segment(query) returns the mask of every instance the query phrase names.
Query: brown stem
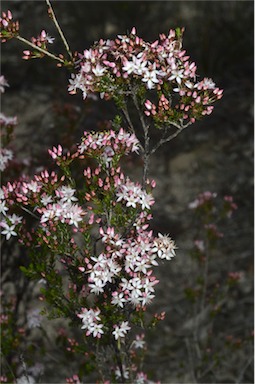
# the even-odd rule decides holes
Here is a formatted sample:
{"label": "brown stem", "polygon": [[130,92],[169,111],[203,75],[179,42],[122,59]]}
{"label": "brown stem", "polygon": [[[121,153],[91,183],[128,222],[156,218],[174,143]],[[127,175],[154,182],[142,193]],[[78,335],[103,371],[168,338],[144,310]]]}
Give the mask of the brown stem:
{"label": "brown stem", "polygon": [[45,55],[49,56],[49,57],[62,63],[63,64],[66,62],[62,59],[58,57],[44,49],[40,47],[39,47],[32,43],[28,40],[18,35],[19,36],[16,36],[17,39],[30,46],[36,50],[44,54]]}
{"label": "brown stem", "polygon": [[149,167],[149,162],[151,151],[150,153],[150,148],[149,143],[150,145],[149,128],[149,124],[146,124],[144,117],[138,102],[136,94],[134,89],[132,89],[132,99],[137,110],[144,134],[144,159],[143,180],[143,184],[142,182],[143,187],[145,187],[147,178],[148,177]]}
{"label": "brown stem", "polygon": [[114,341],[113,345],[115,352],[115,353],[117,364],[120,370],[121,378],[122,383],[125,383],[125,379],[124,375],[122,362],[120,354],[120,349],[119,351],[118,346],[116,342]]}
{"label": "brown stem", "polygon": [[191,123],[189,123],[185,125],[179,125],[175,123],[171,123],[171,125],[175,126],[177,128],[176,132],[175,132],[171,135],[166,138],[161,138],[161,140],[152,148],[151,153],[151,154],[155,153],[158,148],[165,143],[170,141],[179,135],[184,129],[188,127]]}
{"label": "brown stem", "polygon": [[73,59],[73,57],[66,39],[59,25],[54,12],[51,4],[49,0],[46,0],[46,1],[48,8],[49,14],[53,21],[56,27],[63,42],[67,51],[67,52],[70,57],[72,61]]}
{"label": "brown stem", "polygon": [[123,113],[126,120],[129,125],[129,126],[134,134],[135,134],[135,130],[133,124],[129,115],[128,108],[127,110],[127,105],[125,102],[125,106],[122,106],[121,111],[122,109],[122,113]]}

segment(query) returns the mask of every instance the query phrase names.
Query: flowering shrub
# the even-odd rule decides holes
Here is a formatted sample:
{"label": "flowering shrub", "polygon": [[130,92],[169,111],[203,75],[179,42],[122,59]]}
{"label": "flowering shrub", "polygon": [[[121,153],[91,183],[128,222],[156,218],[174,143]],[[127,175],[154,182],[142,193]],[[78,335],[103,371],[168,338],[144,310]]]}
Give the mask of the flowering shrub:
{"label": "flowering shrub", "polygon": [[[164,318],[164,313],[154,315],[152,319],[146,318],[146,309],[155,297],[155,285],[159,283],[153,272],[162,260],[171,260],[175,255],[176,247],[173,240],[166,234],[154,234],[148,225],[152,217],[151,208],[154,203],[152,192],[156,182],[148,180],[149,158],[162,144],[174,138],[185,128],[213,110],[212,103],[221,98],[222,92],[211,79],[206,78],[197,82],[196,65],[190,61],[182,47],[183,29],[170,30],[168,35],[161,34],[156,42],[149,43],[138,37],[134,27],[129,35],[118,35],[115,40],[100,40],[82,54],[72,54],[63,33],[58,24],[50,2],[46,0],[49,13],[64,43],[68,56],[54,54],[48,51],[48,45],[55,40],[44,30],[30,42],[19,35],[19,23],[13,21],[11,12],[3,13],[0,19],[2,42],[15,38],[30,46],[34,50],[25,50],[23,59],[40,58],[46,55],[57,61],[59,66],[66,66],[72,71],[68,90],[72,94],[81,89],[84,99],[95,92],[107,100],[112,98],[121,111],[129,129],[122,129],[122,118],[117,115],[114,127],[107,131],[93,132],[85,131],[80,143],[71,151],[58,144],[48,151],[58,168],[51,171],[46,169],[31,177],[23,176],[13,182],[9,181],[1,187],[0,195],[1,213],[1,233],[8,241],[16,236],[29,253],[29,264],[22,267],[22,271],[31,278],[44,283],[41,292],[41,300],[48,304],[42,312],[52,318],[67,318],[71,324],[83,330],[83,345],[69,337],[67,351],[76,351],[90,358],[93,368],[98,370],[99,381],[107,383],[112,381],[139,383],[149,383],[147,376],[141,369],[136,349],[145,349],[143,335],[136,334],[139,327],[145,328]],[[142,153],[144,166],[142,183],[132,181],[121,170],[121,158]],[[152,127],[158,128],[161,135],[157,143],[150,144]],[[5,150],[2,154],[2,168],[7,165],[11,154]],[[66,380],[70,383],[80,383],[80,378],[76,374]],[[1,117],[5,125],[16,124]],[[1,78],[1,89],[8,84]],[[175,132],[168,132],[170,126]],[[105,347],[109,353],[105,356]],[[132,113],[135,108],[136,118]]]}
{"label": "flowering shrub", "polygon": [[[67,59],[62,54],[57,56],[48,51],[48,43],[53,43],[53,39],[43,30],[37,39],[32,38],[32,43],[20,36],[18,24],[12,21],[12,14],[3,12],[0,22],[1,29],[0,36],[3,42],[11,38],[15,38],[33,47],[33,51],[24,51],[24,59],[39,57],[46,55],[56,60],[59,66],[67,66],[72,72],[68,91],[73,94],[81,89],[84,99],[91,94],[98,93],[107,100],[112,98],[122,113],[130,131],[136,134],[140,142],[144,163],[144,170],[143,185],[145,184],[148,174],[150,156],[163,144],[171,140],[191,124],[213,111],[213,103],[222,97],[223,91],[216,86],[212,79],[207,78],[197,81],[197,68],[194,62],[190,62],[185,50],[182,46],[183,29],[170,30],[168,35],[160,34],[159,39],[152,43],[146,42],[136,34],[136,30],[134,27],[129,35],[119,35],[113,40],[100,40],[89,49],[80,54],[76,52],[72,54],[62,31],[59,26],[49,0],[46,0],[49,13],[54,22],[66,48],[68,55]],[[160,137],[154,145],[150,142],[153,127],[159,128]],[[139,122],[132,117],[134,108],[138,116]],[[174,132],[169,128],[175,128]]]}
{"label": "flowering shrub", "polygon": [[[8,117],[1,113],[0,114],[1,139],[0,158],[0,171],[3,172],[13,158],[13,151],[9,148],[8,147],[12,139],[14,127],[16,126],[17,122],[17,118],[15,117]],[[5,87],[9,87],[9,85],[7,81],[4,76],[0,76],[0,93],[4,93],[5,91]]]}
{"label": "flowering shrub", "polygon": [[[232,196],[227,195],[222,198],[215,193],[208,191],[201,193],[189,204],[188,208],[193,211],[192,220],[192,225],[195,229],[194,234],[194,242],[190,254],[192,258],[192,276],[186,284],[184,291],[187,301],[191,304],[189,309],[187,309],[187,319],[183,326],[187,336],[186,341],[186,346],[193,368],[193,373],[198,382],[212,381],[211,377],[217,374],[221,369],[225,372],[226,357],[232,355],[231,348],[225,341],[230,339],[228,335],[229,329],[227,325],[227,331],[223,332],[221,327],[217,332],[217,321],[222,322],[221,316],[226,317],[228,304],[235,293],[234,290],[244,277],[242,272],[229,272],[230,265],[225,268],[221,268],[220,275],[214,273],[212,262],[217,263],[222,259],[223,240],[227,230],[226,220],[230,219],[237,208]],[[242,348],[245,355],[250,354],[250,334],[246,334],[239,346]]]}
{"label": "flowering shrub", "polygon": [[[182,36],[185,29],[170,30],[168,36],[160,34],[159,39],[152,43],[146,42],[136,34],[134,27],[129,35],[118,35],[115,40],[100,40],[90,49],[79,55],[80,61],[78,66],[79,72],[70,79],[69,92],[76,93],[78,89],[82,91],[84,100],[90,93],[99,92],[102,98],[114,98],[120,105],[127,102],[128,98],[137,96],[143,107],[144,115],[152,117],[157,127],[162,129],[166,125],[179,124],[181,128],[184,124],[191,123],[202,116],[210,114],[213,110],[212,103],[221,97],[223,91],[216,87],[211,79],[206,78],[196,83],[196,66],[194,62],[189,62],[189,58],[182,46]],[[151,95],[152,99],[158,98],[156,104],[146,98],[146,90],[156,90]]]}
{"label": "flowering shrub", "polygon": [[[30,250],[30,266],[22,269],[31,277],[37,279],[43,278],[46,286],[42,292],[52,309],[48,315],[71,318],[74,323],[81,323],[80,327],[86,331],[86,335],[97,339],[101,338],[120,353],[124,342],[126,349],[129,343],[125,338],[133,325],[144,323],[144,312],[154,297],[154,287],[158,282],[151,269],[162,259],[171,260],[175,253],[175,245],[168,236],[160,234],[156,238],[148,228],[148,222],[151,218],[150,209],[154,202],[150,190],[155,183],[148,185],[148,191],[143,190],[138,183],[134,183],[122,173],[119,163],[121,156],[138,151],[138,142],[134,135],[126,133],[122,129],[117,133],[113,131],[92,133],[85,132],[81,142],[76,151],[64,153],[61,146],[55,147],[48,152],[61,168],[62,174],[42,172],[31,180],[22,180],[2,186],[2,203],[5,207],[4,216],[0,224],[7,240],[19,234],[20,242]],[[71,168],[77,168],[76,162],[80,162],[79,167],[82,177],[77,180],[73,178]],[[38,219],[38,224],[28,232],[30,214]],[[86,166],[87,157],[95,159],[94,166]],[[66,275],[68,280],[68,287],[64,289],[63,282]],[[120,372],[121,367],[117,361]]]}

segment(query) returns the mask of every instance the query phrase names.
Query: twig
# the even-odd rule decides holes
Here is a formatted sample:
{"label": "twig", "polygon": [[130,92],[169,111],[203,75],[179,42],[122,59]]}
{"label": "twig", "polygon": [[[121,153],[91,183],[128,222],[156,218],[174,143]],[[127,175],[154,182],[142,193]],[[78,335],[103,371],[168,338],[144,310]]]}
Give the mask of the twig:
{"label": "twig", "polygon": [[53,21],[56,27],[63,42],[67,51],[67,52],[70,57],[72,61],[73,59],[73,57],[66,39],[61,29],[55,16],[55,14],[53,10],[52,6],[49,0],[46,0],[47,5],[49,9],[48,10],[49,14]]}
{"label": "twig", "polygon": [[125,102],[125,106],[121,108],[121,109],[123,113],[125,118],[126,118],[127,122],[129,125],[133,133],[135,134],[135,130],[132,122],[130,118],[129,113],[127,108],[127,104]]}
{"label": "twig", "polygon": [[253,355],[251,355],[247,362],[241,371],[235,383],[236,384],[241,384],[241,382],[243,378],[244,374],[248,367],[252,362],[254,358]]}
{"label": "twig", "polygon": [[28,209],[24,207],[21,207],[22,211],[23,210],[35,218],[39,220],[40,218],[40,217],[36,215]]}
{"label": "twig", "polygon": [[20,359],[23,370],[23,372],[26,378],[28,384],[29,382],[30,384],[30,380],[28,375],[27,368],[23,355],[22,353],[20,356]]}
{"label": "twig", "polygon": [[197,383],[195,372],[193,357],[193,353],[191,352],[191,348],[189,339],[187,338],[185,338],[185,342],[188,353],[189,361],[192,374],[194,382],[195,383]]}
{"label": "twig", "polygon": [[208,237],[207,235],[205,250],[206,248],[205,257],[205,262],[203,274],[203,288],[201,301],[200,310],[202,312],[204,310],[206,297],[208,282],[208,278],[209,260],[210,256],[209,247],[209,242]]}
{"label": "twig", "polygon": [[118,347],[115,341],[113,343],[113,347],[115,352],[115,356],[116,358],[117,364],[120,370],[120,372],[122,383],[125,383],[125,379],[123,369],[122,361],[119,348]]}
{"label": "twig", "polygon": [[180,134],[183,130],[191,124],[192,123],[189,123],[183,126],[181,126],[176,123],[172,122],[171,125],[176,126],[174,127],[178,128],[176,132],[175,132],[171,135],[166,138],[161,138],[161,140],[152,148],[151,153],[151,154],[155,153],[158,148],[165,143],[170,141]]}
{"label": "twig", "polygon": [[18,35],[19,36],[15,36],[16,38],[17,39],[30,46],[36,50],[50,57],[51,58],[60,62],[63,64],[66,62],[62,59],[49,52],[48,51],[43,49],[44,48],[39,47],[28,40]]}
{"label": "twig", "polygon": [[132,94],[132,99],[137,110],[139,115],[139,117],[142,127],[144,134],[144,160],[143,179],[143,187],[145,186],[149,169],[149,162],[151,153],[150,150],[149,146],[150,142],[149,129],[149,125],[145,123],[144,117],[139,106],[136,94],[134,90],[134,89],[131,90]]}
{"label": "twig", "polygon": [[[10,373],[13,377],[14,379],[14,383],[16,382],[16,378],[14,374],[13,370],[8,361],[6,357],[2,351],[0,351],[0,353],[4,359],[5,361],[5,363]],[[3,365],[3,362],[2,363]]]}

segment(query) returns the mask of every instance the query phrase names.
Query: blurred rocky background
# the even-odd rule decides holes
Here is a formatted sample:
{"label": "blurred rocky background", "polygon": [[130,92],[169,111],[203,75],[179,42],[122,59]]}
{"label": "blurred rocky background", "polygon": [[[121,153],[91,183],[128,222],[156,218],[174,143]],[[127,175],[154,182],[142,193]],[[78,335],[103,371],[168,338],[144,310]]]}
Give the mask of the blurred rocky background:
{"label": "blurred rocky background", "polygon": [[[224,92],[223,99],[216,103],[213,114],[190,127],[175,139],[161,148],[152,161],[150,175],[157,183],[153,226],[156,231],[170,234],[176,241],[178,247],[176,259],[163,266],[159,272],[160,283],[157,289],[158,296],[151,311],[166,311],[166,317],[157,330],[150,331],[148,337],[149,346],[145,366],[155,378],[164,383],[253,383],[253,348],[244,342],[253,329],[253,94],[253,33],[254,5],[252,1],[181,1],[52,1],[53,8],[72,50],[81,52],[100,38],[112,38],[119,34],[124,34],[135,26],[139,35],[146,40],[155,41],[160,33],[167,33],[170,28],[185,26],[183,46],[197,65],[199,77],[211,77]],[[19,124],[16,130],[15,148],[18,158],[23,159],[37,157],[38,153],[46,155],[46,149],[63,139],[64,131],[78,139],[84,130],[95,129],[98,121],[110,119],[114,116],[115,110],[111,103],[102,102],[85,104],[80,94],[72,97],[67,91],[69,75],[68,70],[56,68],[55,64],[46,58],[38,62],[31,60],[26,62],[21,59],[24,46],[13,40],[2,45],[1,59],[2,73],[8,80],[10,87],[2,99],[2,112],[11,116],[17,115]],[[198,324],[206,335],[204,344],[208,354],[199,378],[194,373],[190,325],[194,316],[184,291],[198,273],[190,256],[194,234],[192,218],[188,205],[198,194],[208,190],[215,192],[220,196],[232,195],[239,208],[226,225],[221,245],[210,260],[209,271],[210,284],[222,283],[229,272],[242,272],[242,279],[224,303],[218,316],[213,319],[202,313]],[[20,34],[27,38],[38,35],[43,29],[56,38],[53,47],[55,52],[61,53],[64,49],[52,23],[49,19],[45,1],[2,1],[2,10],[12,9],[14,19],[20,20]],[[54,350],[54,363],[49,359],[43,383],[62,383],[68,370],[63,363],[56,372],[57,350]],[[60,118],[57,111],[64,108],[79,119],[74,128],[70,128],[65,117]],[[229,335],[241,340],[241,347],[233,349],[222,347],[223,339]],[[127,166],[130,177],[140,178],[140,168]],[[206,344],[211,333],[213,337],[210,347]]]}

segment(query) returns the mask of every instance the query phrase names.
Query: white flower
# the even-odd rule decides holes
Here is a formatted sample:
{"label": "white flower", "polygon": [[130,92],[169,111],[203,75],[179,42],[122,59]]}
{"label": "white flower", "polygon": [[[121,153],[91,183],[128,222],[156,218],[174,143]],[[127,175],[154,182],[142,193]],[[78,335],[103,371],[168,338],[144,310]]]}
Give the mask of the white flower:
{"label": "white flower", "polygon": [[141,303],[141,292],[139,290],[133,289],[130,293],[129,301],[135,306],[140,305]]}
{"label": "white flower", "polygon": [[83,324],[86,326],[96,320],[100,321],[101,320],[99,316],[100,312],[100,310],[98,309],[95,310],[91,309],[89,310],[85,308],[82,311],[82,313],[77,315],[78,317],[82,319]]}
{"label": "white flower", "polygon": [[[122,365],[122,369],[123,375],[125,379],[129,379],[129,372],[127,368],[126,369],[125,365]],[[120,379],[122,376],[120,370],[120,369],[118,366],[115,371],[115,373],[116,379]]]}
{"label": "white flower", "polygon": [[98,63],[95,68],[92,69],[92,72],[96,75],[94,76],[99,76],[99,77],[104,75],[104,73],[106,70],[106,68],[101,67]]}
{"label": "white flower", "polygon": [[7,81],[3,75],[1,75],[0,78],[0,93],[4,93],[5,92],[5,88],[3,87],[9,87],[9,85]]}
{"label": "white flower", "polygon": [[89,284],[90,290],[90,292],[95,294],[98,295],[99,293],[103,293],[104,292],[104,288],[106,283],[101,280],[97,278],[94,278],[94,282]]}
{"label": "white flower", "polygon": [[142,81],[148,83],[146,84],[148,89],[153,89],[155,86],[159,81],[156,76],[157,71],[151,71],[147,70],[144,74],[142,80]]}
{"label": "white flower", "polygon": [[0,171],[4,171],[6,169],[7,165],[7,164],[11,159],[12,161],[13,156],[13,152],[12,151],[5,148],[1,149],[0,150]]}
{"label": "white flower", "polygon": [[169,81],[176,80],[176,82],[180,85],[182,81],[182,80],[184,77],[184,69],[179,69],[175,66],[177,65],[173,65],[173,68],[172,68],[170,77],[167,79],[171,80]]}
{"label": "white flower", "polygon": [[45,39],[49,44],[53,44],[53,43],[55,39],[56,38],[49,36],[47,33]]}
{"label": "white flower", "polygon": [[159,233],[158,235],[159,237],[154,240],[154,244],[155,246],[152,251],[157,253],[159,258],[169,260],[175,256],[175,251],[176,247],[173,240],[167,235],[163,235]]}
{"label": "white flower", "polygon": [[133,341],[132,345],[133,345],[135,349],[140,349],[138,348],[144,349],[146,344],[144,340],[143,341],[144,335],[145,334],[140,335],[142,336],[136,335],[136,340]]}
{"label": "white flower", "polygon": [[10,125],[16,125],[17,123],[17,117],[8,117],[3,114],[4,113],[0,113],[0,124],[7,126]]}
{"label": "white flower", "polygon": [[128,207],[132,206],[130,207],[136,208],[136,204],[138,203],[139,199],[135,196],[126,196],[126,206]]}
{"label": "white flower", "polygon": [[124,338],[127,333],[131,328],[129,326],[127,321],[123,321],[120,325],[120,326],[115,325],[115,328],[113,332],[112,333],[114,336],[116,341],[117,340],[120,338]]}
{"label": "white flower", "polygon": [[125,63],[123,67],[122,66],[123,71],[127,72],[129,74],[133,73],[135,69],[135,65],[134,61],[135,57],[133,57],[133,61],[127,61],[129,60],[125,61]]}
{"label": "white flower", "polygon": [[67,203],[63,203],[61,200],[62,205],[56,205],[56,208],[55,215],[60,218],[61,222],[65,222],[65,220],[67,220],[69,225],[73,225],[77,227],[78,229],[78,224],[81,220],[82,222],[82,217],[84,213],[81,207],[76,204]]}
{"label": "white flower", "polygon": [[37,182],[35,181],[31,181],[31,182],[26,184],[26,187],[30,190],[35,193],[38,192],[39,187],[40,188]]}
{"label": "white flower", "polygon": [[123,71],[127,72],[129,74],[134,73],[138,75],[142,75],[145,71],[146,72],[147,61],[143,60],[142,58],[138,58],[135,56],[133,56],[131,61],[126,60],[124,63],[124,66],[122,67]]}
{"label": "white flower", "polygon": [[103,324],[100,324],[97,322],[101,320],[99,316],[100,312],[99,308],[95,310],[91,309],[89,310],[85,308],[82,311],[82,313],[77,315],[78,317],[82,319],[83,324],[81,328],[81,329],[85,329],[87,330],[86,334],[87,336],[91,334],[95,337],[96,337],[100,338],[103,333],[104,333],[103,328]]}
{"label": "white flower", "polygon": [[41,202],[44,206],[48,206],[47,205],[53,202],[52,196],[46,195],[45,195],[41,197]]}
{"label": "white flower", "polygon": [[142,306],[146,306],[146,305],[151,303],[152,299],[156,296],[155,295],[148,292],[143,292],[142,298],[141,302]]}
{"label": "white flower", "polygon": [[76,74],[78,75],[71,74],[71,79],[69,79],[69,83],[68,90],[71,94],[75,94],[77,92],[77,88],[78,89],[82,90],[84,100],[87,96],[87,91],[86,86],[84,83],[84,79],[81,73]]}
{"label": "white flower", "polygon": [[116,305],[122,308],[124,307],[124,302],[125,304],[126,300],[124,297],[124,293],[122,292],[119,293],[116,291],[112,293],[113,299],[112,297],[111,303],[114,305]]}
{"label": "white flower", "polygon": [[71,203],[72,201],[76,201],[78,200],[74,195],[74,194],[76,191],[76,190],[68,186],[63,186],[56,190],[56,195],[60,197],[62,202],[66,202]]}
{"label": "white flower", "polygon": [[108,146],[106,147],[105,147],[104,151],[101,156],[101,158],[103,161],[103,163],[107,166],[105,167],[109,167],[112,161],[113,157],[115,153],[113,149],[109,146]]}
{"label": "white flower", "polygon": [[3,213],[1,214],[6,215],[6,213],[8,210],[8,208],[6,206],[6,202],[4,201],[0,201],[0,213]]}
{"label": "white flower", "polygon": [[6,240],[8,240],[12,237],[10,236],[17,236],[17,233],[13,230],[15,229],[15,225],[13,225],[9,226],[6,222],[2,222],[1,225],[1,226],[5,228],[1,233],[2,234],[6,236]]}
{"label": "white flower", "polygon": [[143,210],[146,209],[150,209],[151,205],[155,204],[154,203],[154,200],[151,194],[148,194],[145,192],[140,195],[140,199],[139,203],[141,204]]}
{"label": "white flower", "polygon": [[15,215],[17,214],[11,214],[13,215],[9,216],[8,217],[12,224],[16,225],[21,223],[23,218],[20,216]]}
{"label": "white flower", "polygon": [[91,324],[88,330],[93,336],[94,337],[100,338],[103,333],[104,335],[104,332],[102,328],[103,328],[103,324],[100,324],[94,323],[92,324]]}

